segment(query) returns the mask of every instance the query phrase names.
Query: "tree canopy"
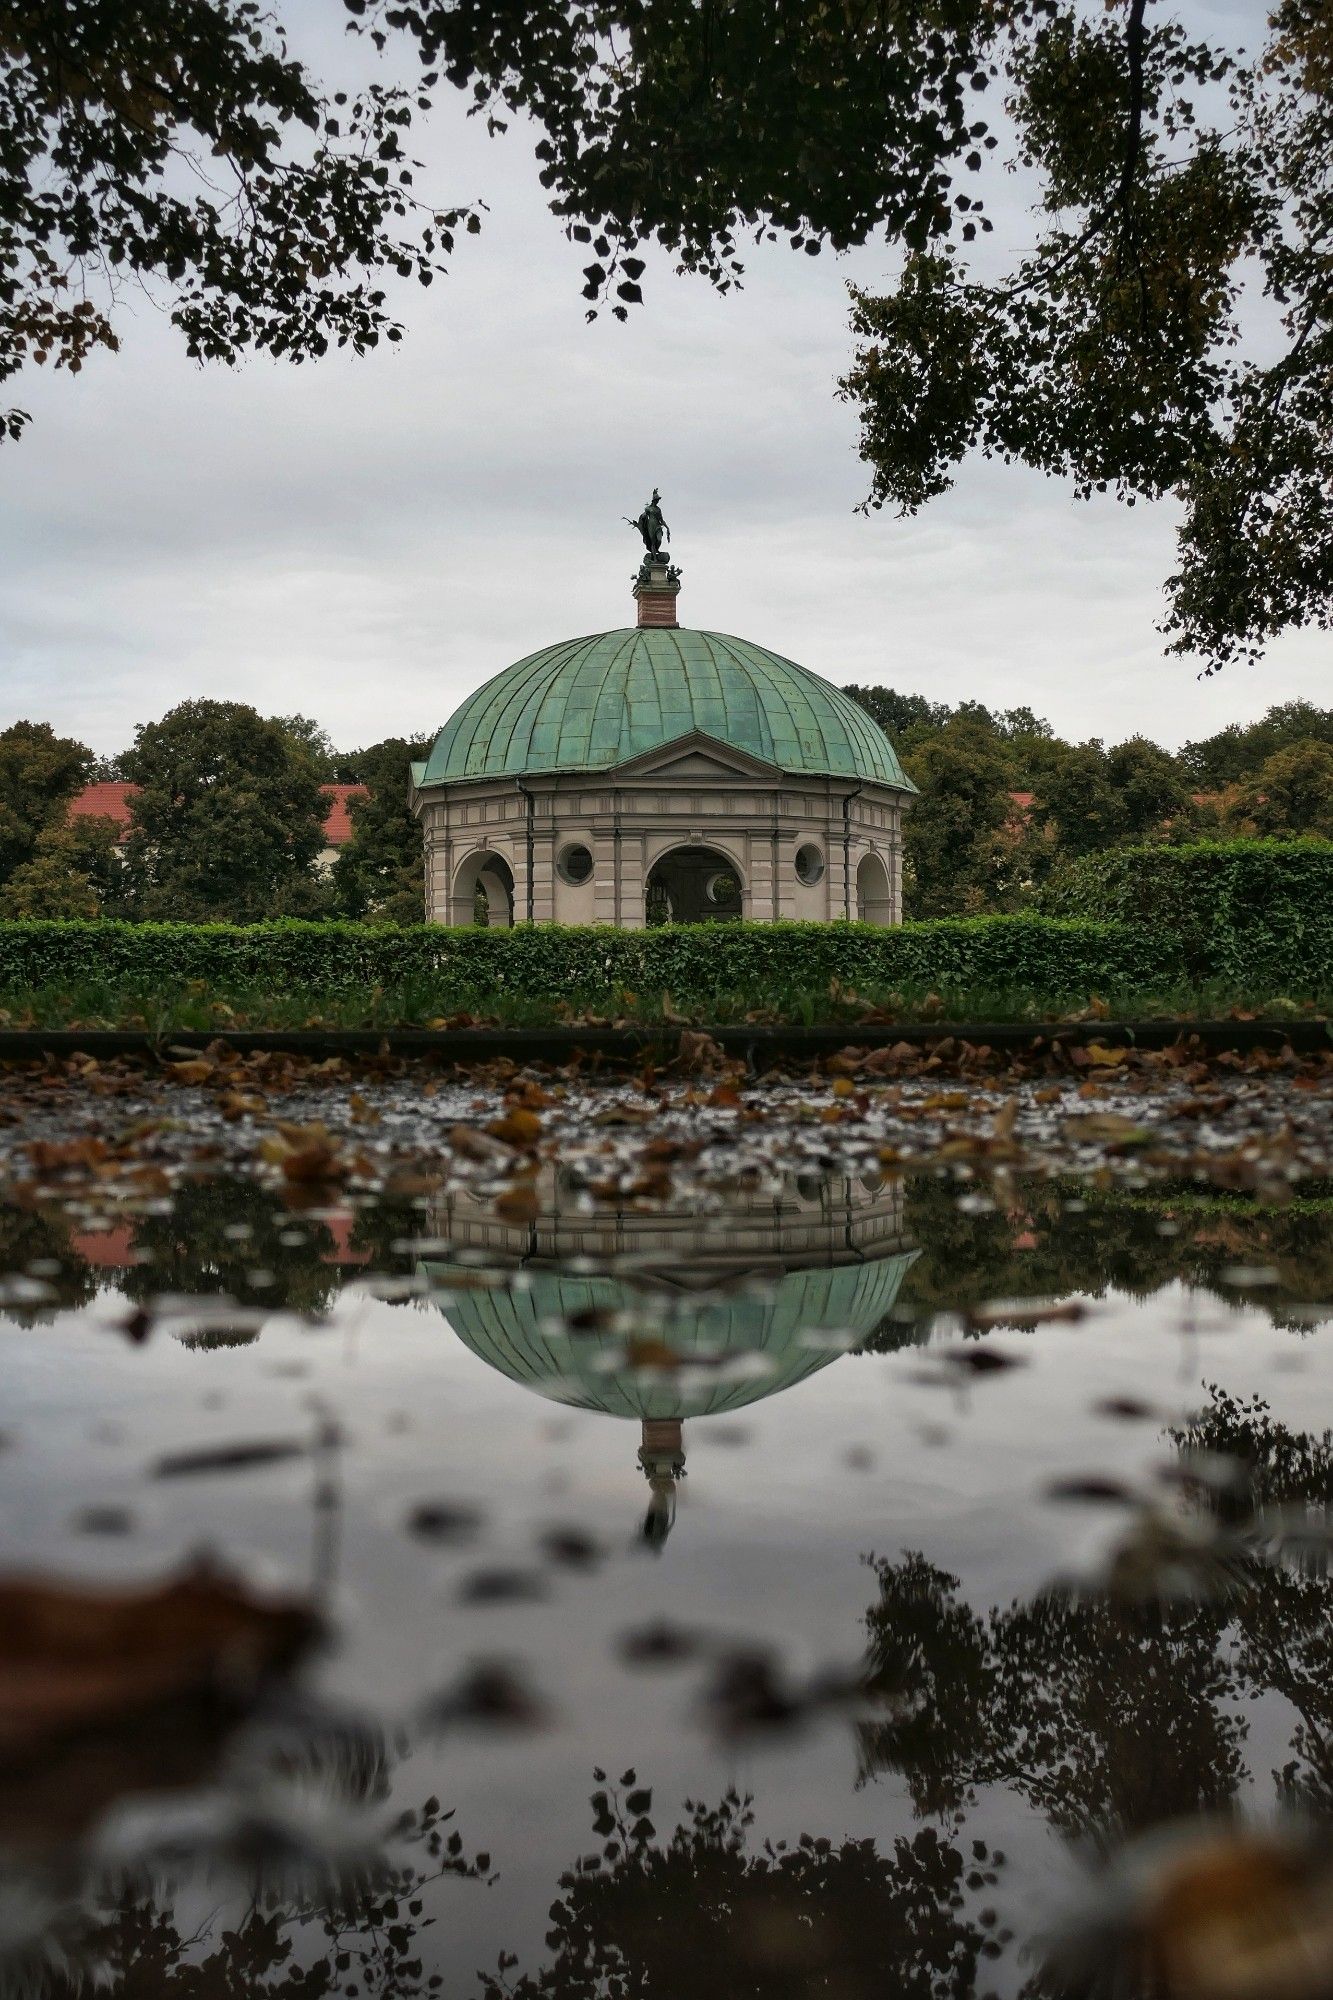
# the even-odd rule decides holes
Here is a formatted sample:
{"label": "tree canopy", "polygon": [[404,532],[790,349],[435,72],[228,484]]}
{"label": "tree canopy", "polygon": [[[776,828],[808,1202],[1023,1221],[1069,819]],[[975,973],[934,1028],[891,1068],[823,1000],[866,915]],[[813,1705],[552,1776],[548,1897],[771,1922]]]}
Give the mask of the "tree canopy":
{"label": "tree canopy", "polygon": [[63,818],[67,803],[89,779],[93,763],[92,751],[73,739],[58,736],[48,723],[19,720],[0,733],[0,883],[8,880],[17,869],[31,862],[43,831]]}
{"label": "tree canopy", "polygon": [[[12,0],[0,7],[0,123],[5,163],[0,178],[0,382],[32,361],[77,371],[95,347],[117,347],[117,307],[131,285],[158,287],[192,357],[230,361],[253,349],[301,361],[343,344],[361,352],[402,333],[389,311],[380,273],[430,280],[451,249],[460,214],[422,208],[403,143],[421,94],[373,81],[330,100],[289,51],[280,26],[253,0],[86,0],[58,9]],[[15,408],[0,415],[0,434],[19,435],[28,414]]]}
{"label": "tree canopy", "polygon": [[132,825],[125,849],[135,914],[151,919],[255,921],[275,916],[325,914],[328,898],[312,867],[326,840],[319,768],[307,745],[276,720],[264,718],[246,704],[202,699],[183,702],[159,721],[141,726],[122,763],[126,778],[140,789],[130,799]]}
{"label": "tree canopy", "polygon": [[346,761],[368,788],[366,795],[348,800],[353,835],[336,857],[333,874],[341,908],[350,916],[409,923],[424,921],[424,884],[421,828],[408,807],[409,763],[427,756],[434,734],[413,739],[391,738],[351,755]]}
{"label": "tree canopy", "polygon": [[[7,8],[0,113],[9,151],[0,216],[0,376],[43,358],[75,369],[94,345],[114,345],[117,286],[159,282],[192,355],[229,360],[254,347],[298,359],[398,336],[379,274],[432,279],[452,249],[461,211],[421,208],[405,136],[443,83],[497,128],[528,118],[553,213],[591,257],[583,272],[590,315],[640,303],[648,244],[725,290],[742,277],[744,240],[785,240],[806,255],[886,237],[900,253],[895,283],[852,293],[854,354],[841,388],[859,410],[871,505],[914,511],[945,489],[975,450],[1134,501],[1174,495],[1184,508],[1166,625],[1174,644],[1213,668],[1332,610],[1333,324],[1325,264],[1333,213],[1333,57],[1322,0],[1276,0],[1262,47],[1244,50],[1189,31],[1156,0],[955,0],[827,7],[804,0],[731,0],[727,7],[635,0],[345,0],[353,25],[382,50],[399,42],[411,83],[326,96],[252,0],[152,0],[129,11],[103,0],[51,12],[23,1]],[[1009,257],[990,244],[996,177],[1015,166],[1035,212],[1035,242]]]}

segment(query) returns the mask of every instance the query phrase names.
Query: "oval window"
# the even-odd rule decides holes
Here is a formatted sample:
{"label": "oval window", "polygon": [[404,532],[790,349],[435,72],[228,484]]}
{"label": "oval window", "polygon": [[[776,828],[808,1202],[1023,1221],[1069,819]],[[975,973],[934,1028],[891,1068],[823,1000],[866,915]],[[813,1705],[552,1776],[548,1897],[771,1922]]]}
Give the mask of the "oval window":
{"label": "oval window", "polygon": [[573,885],[581,885],[591,878],[593,871],[593,856],[591,850],[583,843],[575,843],[564,847],[557,860],[557,869],[563,880]]}
{"label": "oval window", "polygon": [[711,903],[718,905],[736,900],[739,896],[740,886],[736,876],[729,871],[721,870],[709,875],[706,884],[706,896]]}
{"label": "oval window", "polygon": [[825,864],[823,854],[814,843],[806,843],[797,850],[795,861],[795,868],[799,881],[808,886],[813,886],[819,883],[825,872]]}

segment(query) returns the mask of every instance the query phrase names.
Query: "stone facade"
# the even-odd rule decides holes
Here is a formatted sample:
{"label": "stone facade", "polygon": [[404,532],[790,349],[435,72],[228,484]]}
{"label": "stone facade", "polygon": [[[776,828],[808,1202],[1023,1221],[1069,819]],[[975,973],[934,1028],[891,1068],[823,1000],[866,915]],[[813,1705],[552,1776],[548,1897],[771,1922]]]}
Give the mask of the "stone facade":
{"label": "stone facade", "polygon": [[[853,787],[844,779],[789,776],[699,732],[611,771],[458,782],[421,796],[428,920],[448,924],[471,924],[478,885],[486,892],[492,921],[595,923],[638,929],[648,920],[648,884],[655,865],[681,851],[699,850],[720,857],[739,884],[740,915],[752,920],[855,918],[884,925],[901,922],[901,794],[872,784]],[[591,857],[591,872],[580,882],[569,854],[582,847]]]}

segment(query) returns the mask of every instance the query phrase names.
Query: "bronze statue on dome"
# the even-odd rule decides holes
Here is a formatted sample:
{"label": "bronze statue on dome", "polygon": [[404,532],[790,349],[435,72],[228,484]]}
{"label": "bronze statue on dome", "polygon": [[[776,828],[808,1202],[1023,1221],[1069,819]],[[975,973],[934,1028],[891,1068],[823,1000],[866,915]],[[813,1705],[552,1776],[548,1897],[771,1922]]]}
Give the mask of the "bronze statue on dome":
{"label": "bronze statue on dome", "polygon": [[637,530],[643,539],[647,560],[661,560],[663,556],[663,544],[670,541],[670,532],[661,509],[659,488],[654,487],[650,501],[637,518],[622,517],[626,522]]}

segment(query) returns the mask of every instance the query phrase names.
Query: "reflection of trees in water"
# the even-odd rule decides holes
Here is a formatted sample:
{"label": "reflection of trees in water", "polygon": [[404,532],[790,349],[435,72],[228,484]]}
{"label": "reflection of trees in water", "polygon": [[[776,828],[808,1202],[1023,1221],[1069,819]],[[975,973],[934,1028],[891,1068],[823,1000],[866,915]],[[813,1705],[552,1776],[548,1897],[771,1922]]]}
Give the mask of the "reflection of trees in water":
{"label": "reflection of trees in water", "polygon": [[[393,1758],[380,1731],[350,1720],[268,1744],[250,1774],[254,1792],[241,1785],[211,1828],[222,1853],[174,1854],[169,1876],[146,1864],[91,1887],[76,1907],[67,1904],[45,1950],[21,1969],[24,2000],[256,2000],[311,2000],[337,1993],[407,2000],[437,1992],[442,1982],[422,1950],[422,1934],[436,1922],[424,1906],[431,1886],[446,1877],[477,1881],[488,1877],[489,1855],[468,1856],[437,1797],[397,1818],[388,1841],[348,1839],[359,1817],[386,1800]],[[209,1885],[212,1911],[195,1925],[180,1912],[186,1896],[194,1907],[201,1882]],[[211,1861],[224,1861],[224,1888],[214,1894]],[[216,1904],[229,1894],[236,1916],[220,1914]],[[0,1993],[12,1991],[0,1962]]]}
{"label": "reflection of trees in water", "polygon": [[271,1190],[252,1181],[235,1177],[184,1182],[174,1193],[169,1213],[142,1215],[135,1220],[135,1248],[149,1259],[118,1274],[116,1287],[135,1300],[147,1300],[163,1292],[205,1297],[226,1294],[242,1303],[269,1309],[318,1313],[326,1311],[343,1282],[337,1269],[325,1260],[332,1255],[335,1243],[326,1223],[283,1207]]}
{"label": "reflection of trees in water", "polygon": [[1230,1802],[1245,1775],[1243,1702],[1278,1695],[1296,1710],[1291,1762],[1276,1777],[1282,1792],[1333,1816],[1333,1580],[1288,1563],[1275,1525],[1291,1505],[1326,1507],[1333,1496],[1333,1437],[1294,1433],[1270,1418],[1262,1402],[1242,1403],[1215,1391],[1201,1420],[1173,1435],[1184,1453],[1217,1452],[1253,1465],[1249,1486],[1201,1488],[1200,1508],[1217,1529],[1215,1574],[1226,1578],[1223,1590],[1202,1599],[1129,1600],[1106,1588],[1084,1594],[1061,1590],[979,1615],[958,1597],[958,1580],[913,1553],[898,1562],[869,1558],[881,1592],[866,1616],[870,1683],[891,1707],[888,1716],[858,1725],[861,1782],[887,1771],[904,1777],[918,1813],[959,1819],[982,1786],[1001,1785],[1022,1795],[1063,1833],[1113,1842],[1166,1820],[1217,1810]]}
{"label": "reflection of trees in water", "polygon": [[99,1277],[71,1244],[71,1220],[58,1212],[21,1206],[11,1200],[0,1205],[0,1275],[26,1274],[34,1263],[42,1268],[36,1276],[45,1296],[33,1299],[11,1298],[0,1309],[0,1316],[28,1326],[58,1310],[76,1309],[90,1303],[99,1288]]}
{"label": "reflection of trees in water", "polygon": [[1214,1809],[1230,1798],[1243,1773],[1244,1722],[1220,1706],[1233,1690],[1219,1648],[1227,1614],[1212,1606],[1126,1606],[1107,1600],[1051,1594],[980,1617],[957,1598],[958,1580],[913,1554],[900,1563],[872,1562],[881,1595],[867,1614],[872,1688],[905,1713],[858,1725],[861,1779],[889,1770],[905,1778],[918,1813],[958,1818],[981,1788],[998,1783],[1022,1794],[1062,1832],[1124,1835],[1166,1818]]}
{"label": "reflection of trees in water", "polygon": [[[960,1194],[971,1191],[948,1177],[916,1176],[905,1182],[904,1232],[921,1251],[905,1279],[893,1314],[864,1344],[869,1351],[890,1351],[922,1338],[936,1312],[955,1311],[992,1300],[1077,1293],[1097,1297],[1112,1289],[1143,1299],[1174,1282],[1216,1291],[1232,1303],[1243,1302],[1266,1312],[1278,1324],[1309,1325],[1293,1308],[1324,1304],[1333,1296],[1333,1197],[1322,1182],[1281,1207],[1259,1205],[1244,1196],[1202,1195],[1192,1183],[1162,1183],[1143,1190],[1098,1187],[1074,1176],[1014,1183],[1007,1203],[979,1213],[959,1206]],[[1261,1286],[1229,1283],[1221,1273],[1237,1265],[1273,1267],[1278,1282]]]}
{"label": "reflection of trees in water", "polygon": [[635,1776],[628,1772],[620,1787],[593,1794],[593,1831],[601,1845],[561,1876],[546,1941],[550,1959],[539,1972],[515,1974],[516,1959],[504,1953],[498,1972],[483,1979],[483,2000],[681,2000],[681,1996],[798,2000],[836,1994],[840,2000],[951,2000],[960,1995],[985,2000],[978,1972],[1002,1947],[997,1917],[982,1905],[998,1879],[985,1845],[973,1842],[969,1857],[929,1828],[881,1853],[872,1839],[831,1840],[804,1835],[795,1843],[751,1844],[752,1802],[730,1789],[715,1807],[686,1801],[686,1816],[661,1843],[648,1816],[652,1794],[623,1789]]}

